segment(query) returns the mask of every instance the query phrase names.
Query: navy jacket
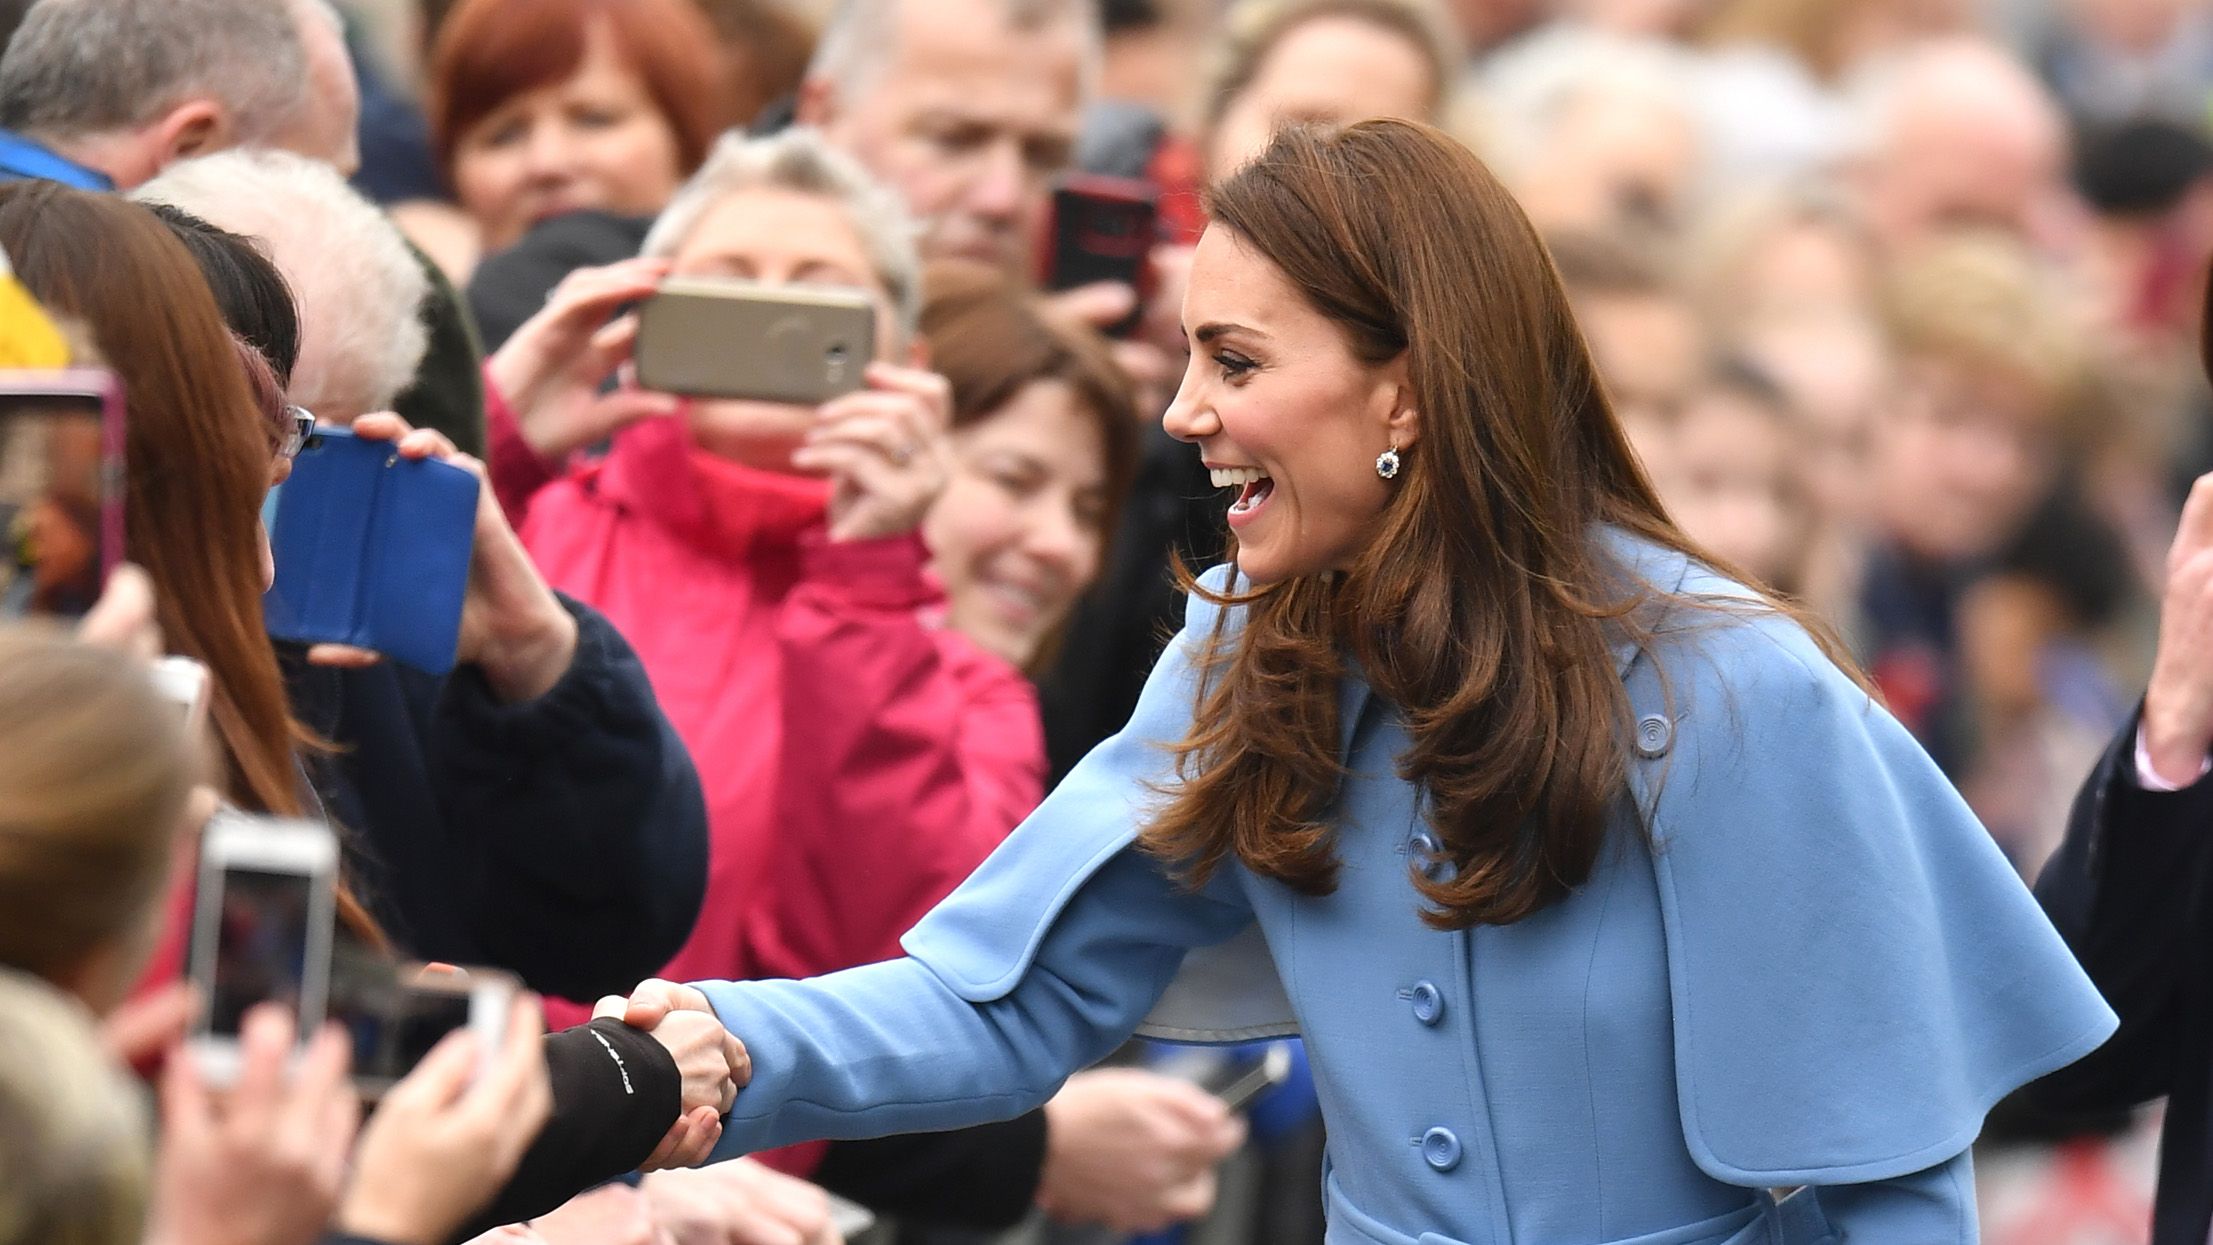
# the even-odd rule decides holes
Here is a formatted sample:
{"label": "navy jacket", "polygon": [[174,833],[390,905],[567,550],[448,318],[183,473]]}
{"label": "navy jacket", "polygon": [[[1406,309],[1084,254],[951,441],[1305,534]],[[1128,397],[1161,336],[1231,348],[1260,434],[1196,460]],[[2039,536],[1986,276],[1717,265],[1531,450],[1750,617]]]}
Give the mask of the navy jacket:
{"label": "navy jacket", "polygon": [[547,695],[523,704],[501,705],[479,672],[463,666],[442,680],[392,663],[350,672],[307,666],[297,649],[283,653],[296,716],[336,750],[311,762],[313,786],[346,839],[351,883],[397,945],[420,958],[506,967],[542,993],[584,1000],[627,990],[659,969],[687,938],[702,901],[707,851],[706,814],[693,762],[659,708],[640,662],[614,627],[594,611],[563,598],[580,627],[572,668]]}
{"label": "navy jacket", "polygon": [[2152,1245],[2203,1245],[2213,1222],[2213,908],[2207,901],[2213,878],[2213,779],[2170,793],[2146,791],[2136,780],[2133,748],[2139,720],[2132,716],[2077,796],[2065,840],[2036,882],[2036,895],[2122,1024],[2106,1047],[2034,1085],[2031,1097],[2060,1111],[2107,1111],[2167,1097]]}

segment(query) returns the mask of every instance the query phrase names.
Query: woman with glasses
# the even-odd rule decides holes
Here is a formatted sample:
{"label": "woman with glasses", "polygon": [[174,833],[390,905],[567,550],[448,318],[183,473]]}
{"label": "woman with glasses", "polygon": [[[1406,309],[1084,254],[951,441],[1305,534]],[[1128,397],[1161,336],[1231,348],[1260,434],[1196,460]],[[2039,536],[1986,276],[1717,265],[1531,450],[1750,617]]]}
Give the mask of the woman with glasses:
{"label": "woman with glasses", "polygon": [[[704,870],[705,822],[696,776],[627,645],[597,614],[553,596],[488,498],[480,507],[456,671],[441,679],[384,663],[363,666],[365,654],[272,644],[262,628],[261,597],[275,571],[260,514],[312,427],[312,417],[282,397],[299,343],[298,318],[282,279],[250,242],[182,215],[36,183],[0,189],[0,237],[26,286],[52,310],[85,323],[120,376],[130,406],[125,507],[129,556],[152,576],[167,646],[210,667],[210,726],[223,755],[225,798],[246,811],[328,817],[347,836],[347,925],[423,959],[506,967],[541,992],[589,997],[662,964],[691,929]],[[184,339],[171,304],[206,292],[154,289],[181,240],[235,336],[205,344]],[[443,438],[384,415],[362,421],[355,434],[391,440],[401,456],[459,458]],[[182,951],[174,937],[153,971],[173,976]]]}

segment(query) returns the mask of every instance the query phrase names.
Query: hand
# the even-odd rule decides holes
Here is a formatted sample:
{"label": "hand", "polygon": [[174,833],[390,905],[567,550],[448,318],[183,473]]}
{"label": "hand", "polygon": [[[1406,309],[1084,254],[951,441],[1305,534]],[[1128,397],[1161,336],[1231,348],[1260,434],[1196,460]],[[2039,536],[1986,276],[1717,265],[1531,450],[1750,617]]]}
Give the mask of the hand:
{"label": "hand", "polygon": [[838,1240],[825,1193],[818,1187],[745,1158],[696,1169],[659,1172],[647,1177],[641,1187],[654,1212],[655,1221],[669,1232],[674,1245],[837,1245]]}
{"label": "hand", "polygon": [[145,572],[133,564],[118,565],[110,575],[97,602],[78,624],[78,638],[86,643],[121,653],[148,664],[162,657],[165,648],[158,622],[152,582]]}
{"label": "hand", "polygon": [[487,362],[487,375],[515,415],[523,440],[542,456],[555,462],[641,419],[676,414],[680,399],[626,387],[603,395],[602,386],[631,356],[638,328],[634,315],[607,322],[615,307],[652,295],[670,268],[667,259],[638,259],[573,272],[554,289],[543,310],[520,327]]}
{"label": "hand", "polygon": [[2213,474],[2197,479],[2186,502],[2168,558],[2155,663],[2145,703],[2142,728],[2153,769],[2171,784],[2184,785],[2196,782],[2213,741]]}
{"label": "hand", "polygon": [[104,1016],[99,1028],[102,1045],[114,1060],[125,1067],[142,1070],[155,1066],[165,1054],[177,1048],[183,1041],[197,1007],[197,998],[189,982],[175,981],[140,998],[128,999]]}
{"label": "hand", "polygon": [[338,1224],[343,1231],[396,1245],[438,1245],[503,1186],[550,1115],[552,1098],[542,1047],[543,1023],[537,1001],[527,996],[514,1000],[502,1048],[472,1086],[482,1053],[473,1034],[465,1031],[447,1035],[384,1099],[366,1131]]}
{"label": "hand", "polygon": [[1150,1232],[1199,1217],[1211,1209],[1216,1193],[1215,1166],[1244,1143],[1245,1124],[1211,1095],[1186,1082],[1136,1069],[1099,1069],[1074,1076],[1047,1105],[1047,1152],[1037,1201],[1048,1216],[1066,1223],[1101,1224],[1120,1232]]}
{"label": "hand", "polygon": [[[732,1078],[736,1069],[747,1062],[743,1047],[711,1011],[683,1009],[668,1014],[647,1031],[671,1053],[683,1078],[682,1105],[687,1114],[703,1106],[714,1108],[718,1116],[732,1108],[738,1086]],[[628,1002],[620,996],[604,996],[595,1007],[595,1018],[622,1017]]]}
{"label": "hand", "polygon": [[[626,999],[621,996],[605,996],[595,1005],[594,1018],[621,1018],[628,1026],[653,1033],[673,1014],[696,1013],[714,1019],[717,1028],[722,1028],[720,1019],[705,995],[695,987],[655,978],[644,981]],[[750,1057],[741,1040],[724,1030],[727,1044],[722,1051],[732,1085],[740,1090],[749,1082],[752,1071]]]}
{"label": "hand", "polygon": [[[356,418],[351,431],[361,439],[394,442],[402,459],[435,459],[466,469],[479,478],[479,492],[470,575],[460,627],[457,662],[478,666],[498,698],[512,704],[537,698],[554,688],[573,662],[578,640],[577,624],[540,575],[494,499],[482,462],[460,452],[441,432],[412,428],[397,414],[379,413]],[[336,666],[362,666],[380,660],[377,654],[342,645],[317,645],[309,650],[311,663]]]}
{"label": "hand", "polygon": [[792,464],[800,470],[830,476],[834,483],[829,509],[829,535],[834,542],[876,539],[911,532],[942,493],[950,477],[950,449],[946,438],[951,416],[950,383],[935,373],[878,363],[866,371],[870,388],[833,399],[822,407],[804,445],[792,455]]}
{"label": "hand", "polygon": [[294,1045],[295,1025],[280,1006],[264,1003],[248,1011],[242,1027],[239,1076],[227,1099],[218,1105],[189,1056],[169,1059],[159,1087],[164,1130],[157,1149],[154,1201],[147,1240],[154,1245],[307,1245],[321,1237],[336,1203],[361,1107],[347,1079],[351,1045],[342,1031],[328,1026],[311,1041],[287,1085],[286,1070]]}
{"label": "hand", "polygon": [[721,1137],[723,1129],[720,1111],[711,1106],[702,1106],[689,1111],[679,1118],[644,1161],[637,1166],[638,1171],[647,1173],[673,1168],[693,1167],[707,1161]]}
{"label": "hand", "polygon": [[534,1219],[531,1225],[545,1245],[671,1245],[673,1238],[656,1225],[650,1205],[639,1191],[623,1184],[608,1184],[578,1196],[552,1212]]}

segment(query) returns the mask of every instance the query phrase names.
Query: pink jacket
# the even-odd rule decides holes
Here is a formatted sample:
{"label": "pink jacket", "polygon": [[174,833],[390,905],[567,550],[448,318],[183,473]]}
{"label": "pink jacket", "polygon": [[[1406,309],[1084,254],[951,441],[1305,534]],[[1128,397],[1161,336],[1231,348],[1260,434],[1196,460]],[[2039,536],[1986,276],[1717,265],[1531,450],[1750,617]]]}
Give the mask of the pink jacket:
{"label": "pink jacket", "polygon": [[691,751],[705,788],[712,837],[706,901],[693,935],[662,975],[678,980],[805,976],[895,957],[904,931],[970,872],[1040,800],[1045,756],[1035,694],[1017,670],[925,618],[943,606],[918,536],[832,544],[823,535],[826,485],[744,468],[696,450],[678,420],[657,420],[624,431],[606,460],[553,482],[496,393],[489,404],[494,485],[535,561],[554,586],[601,610],[640,654],[664,710]]}

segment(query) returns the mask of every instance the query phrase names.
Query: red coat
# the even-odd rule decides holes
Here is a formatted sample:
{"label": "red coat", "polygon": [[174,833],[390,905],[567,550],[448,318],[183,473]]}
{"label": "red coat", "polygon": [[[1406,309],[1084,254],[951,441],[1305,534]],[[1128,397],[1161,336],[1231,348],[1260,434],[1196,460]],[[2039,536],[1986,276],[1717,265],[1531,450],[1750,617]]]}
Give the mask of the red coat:
{"label": "red coat", "polygon": [[490,405],[494,484],[535,561],[555,587],[599,608],[639,652],[663,709],[692,753],[705,789],[711,830],[710,877],[698,927],[662,975],[678,980],[805,976],[895,957],[904,931],[973,870],[1040,799],[1046,761],[1035,693],[1017,670],[927,619],[943,607],[918,536],[831,544],[822,531],[828,489],[821,483],[755,471],[697,451],[679,421],[659,420],[625,430],[605,460],[551,484],[497,396]]}

